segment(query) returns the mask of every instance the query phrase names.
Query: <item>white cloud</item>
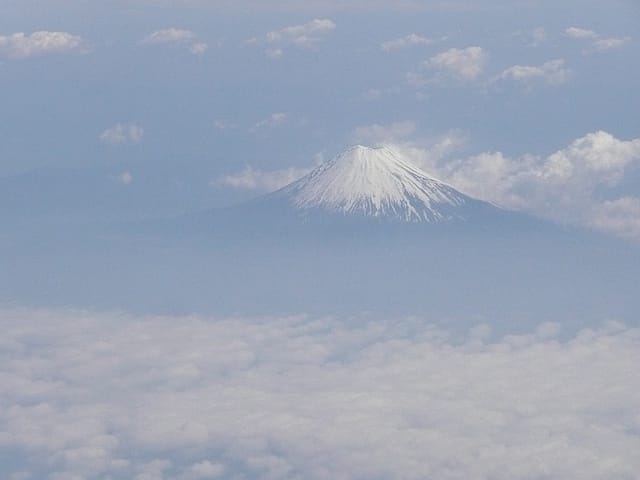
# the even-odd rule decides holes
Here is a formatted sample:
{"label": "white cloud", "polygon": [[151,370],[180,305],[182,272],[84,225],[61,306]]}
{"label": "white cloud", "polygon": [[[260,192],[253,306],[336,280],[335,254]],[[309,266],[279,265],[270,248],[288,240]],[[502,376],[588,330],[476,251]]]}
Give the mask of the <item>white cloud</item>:
{"label": "white cloud", "polygon": [[56,54],[74,52],[82,53],[88,51],[84,45],[81,37],[65,32],[38,31],[27,35],[22,32],[17,33],[7,36],[0,36],[0,54],[13,58],[25,58],[49,54]]}
{"label": "white cloud", "polygon": [[614,200],[606,201],[594,206],[590,221],[591,225],[600,230],[636,240],[640,240],[640,197],[625,197]]}
{"label": "white cloud", "polygon": [[577,27],[570,27],[565,30],[565,34],[571,38],[580,39],[595,39],[599,36],[592,30],[585,29]]}
{"label": "white cloud", "polygon": [[384,143],[391,143],[404,140],[414,134],[416,130],[416,124],[412,121],[402,121],[384,125],[376,124],[356,127],[351,136],[352,142],[373,145],[378,145]]}
{"label": "white cloud", "polygon": [[633,478],[640,469],[640,417],[638,413],[640,330],[613,323],[558,338],[559,324],[543,324],[526,334],[495,337],[485,325],[460,336],[436,328],[421,319],[350,320],[298,317],[257,319],[188,317],[131,317],[121,314],[5,309],[0,312],[2,362],[0,366],[0,450],[13,458],[0,466],[0,474],[9,479],[15,473],[33,478],[194,479],[198,478],[413,479],[491,478],[496,480]]}
{"label": "white cloud", "polygon": [[265,49],[265,53],[269,58],[276,59],[282,57],[284,53],[284,47],[289,46],[295,46],[305,48],[312,47],[321,41],[325,35],[336,28],[336,24],[331,19],[325,18],[313,20],[304,24],[289,26],[281,29],[268,32],[264,39],[252,38],[245,42],[250,45],[256,45],[267,44],[268,48]]}
{"label": "white cloud", "polygon": [[602,51],[619,48],[625,45],[630,42],[630,37],[618,38],[620,37],[612,37],[608,38],[600,38],[593,42],[593,48],[598,51]]}
{"label": "white cloud", "polygon": [[223,185],[236,188],[264,191],[267,192],[276,190],[302,177],[311,171],[313,167],[292,167],[270,171],[263,171],[247,166],[241,172],[221,177],[219,180],[212,182],[212,185]]}
{"label": "white cloud", "polygon": [[[596,227],[608,232],[628,236],[632,235],[640,221],[633,199],[618,199],[606,198],[606,192],[620,184],[629,168],[640,167],[640,139],[621,140],[604,131],[596,131],[574,141],[570,145],[547,156],[529,155],[511,159],[500,152],[490,152],[452,161],[449,156],[433,155],[431,150],[415,144],[396,144],[396,148],[430,173],[475,197],[491,201],[510,208],[524,210],[556,221]],[[616,215],[609,223],[603,219],[607,212]]]}
{"label": "white cloud", "polygon": [[304,47],[308,47],[313,45],[321,40],[321,35],[328,33],[336,28],[335,24],[331,19],[315,19],[305,24],[290,26],[275,31],[267,32],[266,39],[267,43],[286,44],[291,44]]}
{"label": "white cloud", "polygon": [[409,47],[422,45],[423,46],[432,44],[435,40],[416,34],[417,33],[412,33],[404,37],[392,40],[386,41],[381,44],[381,49],[386,52],[389,52],[395,50],[407,48]]}
{"label": "white cloud", "polygon": [[602,51],[619,48],[630,42],[630,37],[604,37],[594,31],[577,27],[570,27],[565,30],[565,33],[568,37],[580,40],[589,40],[593,51]]}
{"label": "white cloud", "polygon": [[190,47],[190,52],[195,55],[201,55],[205,54],[208,49],[208,45],[202,42],[198,42],[193,44]]}
{"label": "white cloud", "polygon": [[453,48],[437,54],[432,57],[422,65],[432,72],[430,75],[423,72],[409,72],[406,76],[407,83],[411,86],[416,87],[422,87],[431,83],[452,80],[467,82],[477,80],[482,74],[488,59],[488,55],[486,51],[478,46],[474,46],[461,49]]}
{"label": "white cloud", "polygon": [[467,81],[474,80],[482,74],[488,57],[488,54],[481,47],[473,46],[463,49],[453,48],[433,56],[428,62],[429,67],[447,76]]}
{"label": "white cloud", "polygon": [[127,124],[119,123],[105,130],[100,134],[99,138],[102,143],[108,144],[114,146],[139,143],[142,139],[144,134],[144,129],[139,125],[131,123]]}
{"label": "white cloud", "polygon": [[510,79],[515,81],[528,82],[535,80],[542,80],[550,85],[558,85],[564,83],[569,79],[571,72],[565,65],[564,59],[555,59],[538,66],[528,66],[518,65],[512,66],[503,71],[498,77],[498,79]]}
{"label": "white cloud", "polygon": [[179,29],[173,27],[171,28],[154,31],[143,39],[142,43],[151,45],[181,43],[187,42],[195,38],[195,33],[189,30]]}

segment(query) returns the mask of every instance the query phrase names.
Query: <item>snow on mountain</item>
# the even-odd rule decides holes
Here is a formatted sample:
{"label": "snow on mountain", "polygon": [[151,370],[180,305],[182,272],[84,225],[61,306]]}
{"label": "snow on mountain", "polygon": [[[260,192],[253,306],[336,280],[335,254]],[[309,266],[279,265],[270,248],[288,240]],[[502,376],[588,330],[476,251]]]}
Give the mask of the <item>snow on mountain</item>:
{"label": "snow on mountain", "polygon": [[353,147],[324,163],[302,178],[264,197],[273,200],[284,200],[299,213],[306,214],[316,211],[344,215],[398,220],[405,222],[440,222],[450,220],[465,220],[479,209],[500,210],[491,204],[474,199],[431,177],[387,147],[373,148],[359,145]]}

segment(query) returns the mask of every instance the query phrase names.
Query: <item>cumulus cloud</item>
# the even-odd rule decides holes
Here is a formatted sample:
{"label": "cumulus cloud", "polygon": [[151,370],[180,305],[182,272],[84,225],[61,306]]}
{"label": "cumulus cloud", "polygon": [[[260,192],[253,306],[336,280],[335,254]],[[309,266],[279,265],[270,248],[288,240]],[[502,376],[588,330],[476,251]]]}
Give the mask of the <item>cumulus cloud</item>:
{"label": "cumulus cloud", "polygon": [[0,312],[0,354],[0,450],[13,459],[0,465],[3,478],[85,478],[142,479],[255,478],[358,479],[491,478],[496,480],[633,478],[640,469],[640,418],[638,414],[640,379],[636,373],[640,357],[640,330],[613,323],[559,337],[559,324],[542,324],[527,334],[494,336],[486,324],[459,336],[432,326],[422,319],[348,320],[300,317],[254,319],[187,317],[140,317],[82,312],[5,309]]}
{"label": "cumulus cloud", "polygon": [[464,49],[452,48],[433,56],[428,62],[429,67],[447,76],[450,76],[464,81],[474,80],[480,76],[483,72],[488,56],[483,48],[476,46],[472,46]]}
{"label": "cumulus cloud", "polygon": [[268,32],[263,39],[253,38],[246,42],[251,45],[269,45],[265,50],[265,54],[269,57],[274,59],[279,58],[284,54],[284,47],[289,46],[295,46],[303,48],[308,48],[313,46],[320,42],[326,34],[336,29],[336,25],[331,19],[325,18],[313,20],[304,24],[290,26]]}
{"label": "cumulus cloud", "polygon": [[171,28],[155,31],[145,37],[142,42],[146,44],[153,45],[163,44],[182,43],[187,42],[195,38],[195,33],[189,30],[181,29],[171,27]]}
{"label": "cumulus cloud", "polygon": [[105,130],[100,134],[99,138],[102,143],[114,146],[139,143],[142,139],[144,134],[144,129],[139,125],[131,123],[127,124],[119,123]]}
{"label": "cumulus cloud", "polygon": [[65,32],[41,31],[37,31],[27,35],[22,32],[17,33],[7,36],[0,36],[0,54],[12,58],[25,58],[50,54],[57,54],[73,52],[82,53],[88,51],[81,37]]}
{"label": "cumulus cloud", "polygon": [[[604,131],[595,131],[575,140],[570,145],[547,156],[529,154],[516,158],[511,158],[500,152],[488,152],[461,159],[433,155],[430,149],[414,144],[396,144],[396,148],[428,172],[473,196],[494,202],[507,207],[527,211],[560,222],[595,227],[608,232],[630,237],[634,235],[640,222],[634,198],[607,198],[607,192],[617,187],[630,169],[640,167],[640,139],[621,140]],[[606,215],[612,216],[607,222]]]}
{"label": "cumulus cloud", "polygon": [[381,45],[381,49],[386,52],[390,52],[395,50],[402,49],[415,46],[423,46],[432,44],[435,40],[416,34],[417,33],[412,33],[407,36],[383,42]]}
{"label": "cumulus cloud", "polygon": [[564,59],[555,59],[538,66],[532,66],[514,65],[504,70],[497,78],[503,80],[507,79],[522,82],[529,83],[536,80],[541,80],[550,85],[558,85],[564,83],[569,79],[571,72],[565,65]]}
{"label": "cumulus cloud", "polygon": [[223,185],[236,188],[264,191],[274,191],[302,177],[311,171],[313,167],[291,167],[283,169],[268,171],[263,171],[247,166],[240,172],[222,177],[213,183],[213,185]]}
{"label": "cumulus cloud", "polygon": [[630,37],[604,37],[592,30],[576,27],[570,27],[565,30],[565,35],[571,38],[590,42],[592,52],[593,51],[602,51],[619,48],[625,45],[631,40]]}
{"label": "cumulus cloud", "polygon": [[462,49],[452,48],[433,56],[428,60],[422,64],[420,70],[407,73],[406,80],[410,86],[418,88],[435,83],[442,83],[454,80],[458,82],[469,82],[477,80],[482,74],[488,59],[488,54],[485,50],[478,46],[473,46]]}

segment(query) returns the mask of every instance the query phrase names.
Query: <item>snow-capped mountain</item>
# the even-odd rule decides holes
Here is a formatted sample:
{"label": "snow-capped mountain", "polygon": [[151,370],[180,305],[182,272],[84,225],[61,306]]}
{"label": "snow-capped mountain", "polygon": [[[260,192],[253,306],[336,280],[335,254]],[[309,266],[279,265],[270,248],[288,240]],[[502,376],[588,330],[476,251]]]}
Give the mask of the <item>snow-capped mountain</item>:
{"label": "snow-capped mountain", "polygon": [[491,204],[469,197],[450,186],[431,177],[387,147],[373,148],[359,145],[348,149],[331,160],[322,164],[305,176],[277,191],[257,199],[259,203],[277,203],[293,210],[300,216],[311,216],[315,213],[416,223],[432,223],[453,220],[469,220],[480,211],[503,211]]}

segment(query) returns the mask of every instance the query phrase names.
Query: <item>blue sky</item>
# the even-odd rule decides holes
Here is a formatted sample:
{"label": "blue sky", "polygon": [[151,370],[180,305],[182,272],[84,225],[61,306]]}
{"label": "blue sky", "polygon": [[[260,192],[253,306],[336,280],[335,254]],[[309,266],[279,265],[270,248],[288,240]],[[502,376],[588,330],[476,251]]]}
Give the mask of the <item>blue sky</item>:
{"label": "blue sky", "polygon": [[[45,193],[54,186],[65,194],[63,211],[70,215],[96,215],[96,206],[110,216],[161,215],[225,205],[277,187],[354,143],[392,143],[431,173],[477,196],[545,216],[561,207],[570,221],[633,237],[639,236],[640,189],[638,131],[640,68],[637,64],[640,14],[634,2],[359,2],[300,2],[128,1],[102,5],[79,1],[31,2],[4,0],[0,28],[0,97],[3,127],[0,133],[0,177],[4,190],[32,191],[27,200],[5,198],[25,214],[58,201]],[[573,158],[572,178],[511,186],[515,179],[539,177],[549,157],[584,138],[589,145]],[[479,155],[495,155],[487,163],[508,162],[508,166],[476,185]],[[567,189],[577,190],[571,205],[542,206],[529,194],[567,198]],[[615,211],[617,226],[603,225],[603,211]],[[595,154],[598,166],[582,169]]]}

